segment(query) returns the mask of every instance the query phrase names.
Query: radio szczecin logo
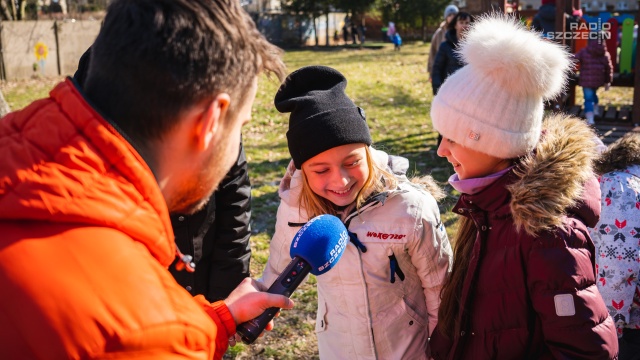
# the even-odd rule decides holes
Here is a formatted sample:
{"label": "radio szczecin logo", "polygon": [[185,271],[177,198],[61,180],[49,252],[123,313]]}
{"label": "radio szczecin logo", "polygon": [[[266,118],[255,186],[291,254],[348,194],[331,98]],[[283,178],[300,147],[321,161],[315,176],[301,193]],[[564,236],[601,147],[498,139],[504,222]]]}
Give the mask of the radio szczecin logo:
{"label": "radio szczecin logo", "polygon": [[569,23],[569,31],[563,32],[548,32],[546,37],[550,39],[569,39],[592,40],[597,40],[601,41],[611,39],[611,24],[607,22],[603,23],[599,21],[594,23]]}

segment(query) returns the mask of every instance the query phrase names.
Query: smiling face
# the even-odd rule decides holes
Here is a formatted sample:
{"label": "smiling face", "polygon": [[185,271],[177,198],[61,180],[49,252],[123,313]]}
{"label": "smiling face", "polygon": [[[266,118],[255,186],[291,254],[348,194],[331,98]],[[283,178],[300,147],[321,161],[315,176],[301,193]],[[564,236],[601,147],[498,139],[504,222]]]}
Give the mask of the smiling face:
{"label": "smiling face", "polygon": [[445,137],[438,148],[437,152],[438,156],[445,157],[452,165],[460,180],[475,178],[481,178],[495,173],[505,169],[511,165],[511,160],[499,158],[470,149],[459,144],[450,139]]}
{"label": "smiling face", "polygon": [[310,188],[315,194],[328,200],[337,206],[345,206],[353,203],[369,176],[370,170],[367,162],[366,145],[361,143],[357,143],[338,146],[325,151],[311,158],[303,163],[301,167],[304,173]]}

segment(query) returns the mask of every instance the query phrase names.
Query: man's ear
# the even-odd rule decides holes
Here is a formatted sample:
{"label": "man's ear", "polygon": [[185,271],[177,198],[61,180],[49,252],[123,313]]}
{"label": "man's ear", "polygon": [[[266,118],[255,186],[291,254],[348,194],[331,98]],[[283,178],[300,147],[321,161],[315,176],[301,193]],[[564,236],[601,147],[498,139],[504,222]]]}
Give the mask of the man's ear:
{"label": "man's ear", "polygon": [[219,93],[213,100],[208,102],[198,121],[197,134],[196,132],[198,150],[204,150],[211,146],[211,142],[215,136],[217,132],[221,130],[221,123],[225,121],[230,103],[230,96],[226,93]]}

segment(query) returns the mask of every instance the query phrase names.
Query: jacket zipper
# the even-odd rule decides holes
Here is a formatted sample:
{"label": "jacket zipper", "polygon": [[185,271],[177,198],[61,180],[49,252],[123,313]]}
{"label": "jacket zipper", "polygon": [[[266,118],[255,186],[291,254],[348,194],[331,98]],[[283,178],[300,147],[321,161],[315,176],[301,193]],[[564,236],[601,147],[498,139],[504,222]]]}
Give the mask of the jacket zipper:
{"label": "jacket zipper", "polygon": [[[370,305],[368,294],[368,285],[364,276],[364,267],[362,259],[362,254],[366,252],[366,248],[358,239],[358,241],[364,248],[364,250],[360,249],[357,244],[353,243],[359,249],[358,253],[358,257],[360,268],[360,272],[361,280],[363,284],[365,293],[365,301],[368,318],[371,337],[371,345],[373,349],[373,354],[375,359],[378,359],[377,349],[375,341],[375,337],[372,320],[373,316]],[[370,198],[370,202],[367,202],[359,211],[355,209],[352,213],[347,216],[344,221],[345,227],[349,229],[350,222],[360,213],[363,213],[382,205],[386,199],[387,193],[383,193],[384,199],[379,201],[378,197],[379,195]],[[351,233],[357,239],[356,235],[348,230],[351,237]]]}

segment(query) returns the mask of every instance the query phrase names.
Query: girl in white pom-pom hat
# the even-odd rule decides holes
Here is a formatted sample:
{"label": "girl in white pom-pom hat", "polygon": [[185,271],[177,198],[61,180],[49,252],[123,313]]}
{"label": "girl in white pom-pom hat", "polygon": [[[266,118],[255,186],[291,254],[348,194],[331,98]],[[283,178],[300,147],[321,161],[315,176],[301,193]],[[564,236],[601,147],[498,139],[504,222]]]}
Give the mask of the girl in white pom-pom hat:
{"label": "girl in white pom-pom hat", "polygon": [[437,359],[612,359],[617,357],[618,347],[614,325],[595,283],[594,246],[587,227],[596,224],[600,210],[600,192],[591,164],[597,153],[593,131],[582,121],[562,115],[553,115],[543,121],[543,101],[555,97],[563,88],[570,65],[569,56],[561,47],[528,30],[515,19],[492,13],[476,21],[461,44],[460,51],[467,65],[449,77],[433,100],[431,115],[434,127],[444,138],[436,153],[451,163],[455,172],[448,182],[462,194],[452,210],[461,216],[454,244],[454,261],[451,274],[444,286],[438,324],[430,339],[431,356]]}

